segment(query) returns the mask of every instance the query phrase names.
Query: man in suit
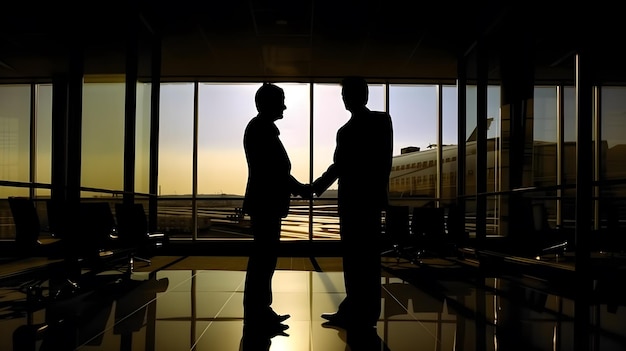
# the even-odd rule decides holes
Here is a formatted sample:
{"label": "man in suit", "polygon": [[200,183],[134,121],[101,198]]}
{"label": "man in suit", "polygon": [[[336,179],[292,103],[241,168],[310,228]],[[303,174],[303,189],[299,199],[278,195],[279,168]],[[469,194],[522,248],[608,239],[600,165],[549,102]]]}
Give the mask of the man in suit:
{"label": "man in suit", "polygon": [[243,141],[248,168],[248,179],[242,210],[250,216],[252,234],[254,238],[253,248],[248,261],[244,295],[244,322],[248,325],[269,326],[274,329],[290,315],[279,315],[271,309],[272,297],[271,283],[277,261],[281,227],[281,219],[287,216],[290,204],[291,195],[302,195],[307,188],[290,174],[291,164],[287,153],[279,137],[279,131],[275,124],[276,120],[283,118],[283,112],[286,108],[284,92],[281,88],[273,84],[265,83],[256,91],[255,100],[258,113],[247,125]]}
{"label": "man in suit", "polygon": [[340,221],[340,235],[343,253],[343,265],[346,296],[335,313],[326,313],[321,316],[328,320],[329,326],[350,327],[375,327],[380,314],[381,284],[380,279],[380,255],[379,244],[382,212],[388,204],[388,185],[392,160],[393,134],[391,118],[387,112],[370,111],[366,106],[368,99],[368,86],[366,81],[359,77],[347,77],[342,82],[342,96],[346,110],[351,111],[351,117],[337,132],[333,164],[312,185],[312,189],[317,196],[321,195],[331,184],[338,180],[338,210]]}

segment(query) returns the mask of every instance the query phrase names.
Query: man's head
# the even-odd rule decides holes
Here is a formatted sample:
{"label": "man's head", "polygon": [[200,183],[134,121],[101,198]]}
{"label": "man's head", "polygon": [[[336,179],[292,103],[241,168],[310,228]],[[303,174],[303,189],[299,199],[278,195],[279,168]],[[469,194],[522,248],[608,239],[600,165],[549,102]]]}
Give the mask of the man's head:
{"label": "man's head", "polygon": [[268,115],[276,119],[282,118],[282,114],[286,107],[284,103],[285,98],[283,89],[271,83],[264,83],[257,91],[255,97],[255,101],[258,112],[265,115]]}
{"label": "man's head", "polygon": [[367,104],[369,92],[367,83],[364,78],[358,77],[346,77],[341,81],[342,89],[342,96],[344,103],[346,109],[351,111],[352,109],[364,107]]}

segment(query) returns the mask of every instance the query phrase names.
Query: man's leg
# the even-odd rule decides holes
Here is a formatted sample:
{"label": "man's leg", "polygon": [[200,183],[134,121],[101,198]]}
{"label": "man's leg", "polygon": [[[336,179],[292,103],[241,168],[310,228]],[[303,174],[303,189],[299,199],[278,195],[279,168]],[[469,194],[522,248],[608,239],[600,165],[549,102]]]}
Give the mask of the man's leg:
{"label": "man's leg", "polygon": [[343,255],[343,267],[346,292],[346,297],[341,303],[336,314],[324,314],[323,317],[344,326],[351,323],[356,323],[362,326],[375,326],[381,312],[380,305],[381,294],[380,277],[380,251],[378,246],[381,223],[380,211],[364,209],[358,211],[343,213],[341,219],[341,235]]}
{"label": "man's leg", "polygon": [[348,250],[345,260],[347,265],[344,269],[346,284],[346,293],[350,302],[350,316],[357,322],[373,327],[380,316],[381,292],[380,251],[378,246],[381,223],[381,216],[380,211],[365,209],[361,209],[358,216],[352,216],[347,224],[345,239]]}
{"label": "man's leg", "polygon": [[250,320],[257,317],[262,320],[267,319],[271,311],[272,295],[272,279],[277,261],[277,253],[280,235],[281,218],[267,218],[255,216],[251,218],[251,226],[254,239],[252,251],[248,261],[243,302],[244,308],[244,320]]}

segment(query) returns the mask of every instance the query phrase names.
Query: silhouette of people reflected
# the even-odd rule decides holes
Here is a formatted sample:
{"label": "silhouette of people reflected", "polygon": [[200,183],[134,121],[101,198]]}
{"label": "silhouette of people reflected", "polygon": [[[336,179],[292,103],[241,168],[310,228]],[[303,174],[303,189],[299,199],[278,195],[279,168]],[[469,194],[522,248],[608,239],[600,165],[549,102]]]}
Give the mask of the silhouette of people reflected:
{"label": "silhouette of people reflected", "polygon": [[390,351],[390,349],[380,336],[379,336],[376,328],[368,327],[367,326],[362,328],[356,327],[346,330],[341,327],[329,322],[323,324],[323,327],[337,330],[339,338],[344,341],[346,346],[345,351]]}
{"label": "silhouette of people reflected", "polygon": [[291,195],[310,196],[310,186],[302,184],[290,174],[291,164],[287,153],[279,137],[280,133],[274,122],[283,118],[283,112],[286,108],[284,90],[274,84],[264,83],[256,92],[255,101],[258,112],[257,116],[253,117],[246,127],[243,141],[248,168],[248,178],[242,210],[250,216],[253,239],[253,246],[248,261],[243,302],[244,310],[244,321],[245,325],[263,326],[267,329],[274,330],[266,326],[279,324],[287,319],[290,315],[278,315],[272,308],[272,279],[278,257],[278,246],[280,241],[281,221],[288,213]]}
{"label": "silhouette of people reflected", "polygon": [[271,339],[276,336],[289,336],[285,331],[289,326],[282,324],[276,324],[264,326],[263,325],[245,324],[243,328],[242,339],[241,339],[239,351],[266,351],[270,350],[271,343]]}
{"label": "silhouette of people reflected", "polygon": [[319,196],[338,179],[338,211],[340,222],[340,234],[346,295],[336,313],[325,313],[321,316],[335,326],[345,327],[375,327],[381,311],[380,251],[379,245],[382,211],[388,204],[388,184],[392,160],[393,134],[391,116],[385,112],[370,111],[366,106],[369,92],[367,82],[362,77],[347,77],[342,80],[342,97],[346,110],[351,111],[351,118],[337,131],[336,144],[333,162],[323,174],[311,184],[313,192]]}
{"label": "silhouette of people reflected", "polygon": [[386,344],[380,337],[377,333],[377,329],[373,328],[365,328],[361,329],[355,328],[357,329],[351,329],[347,331],[346,343],[350,351],[390,351],[389,347]]}

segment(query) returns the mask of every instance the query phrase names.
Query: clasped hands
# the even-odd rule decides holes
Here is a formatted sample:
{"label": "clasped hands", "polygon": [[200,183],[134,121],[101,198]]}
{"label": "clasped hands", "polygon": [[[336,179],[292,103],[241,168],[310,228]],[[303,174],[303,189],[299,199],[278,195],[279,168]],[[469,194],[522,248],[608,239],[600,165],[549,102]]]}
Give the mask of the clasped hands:
{"label": "clasped hands", "polygon": [[304,199],[309,200],[311,199],[315,196],[319,197],[323,191],[316,188],[315,183],[311,184],[301,184],[298,188],[293,194],[296,196],[299,196]]}

